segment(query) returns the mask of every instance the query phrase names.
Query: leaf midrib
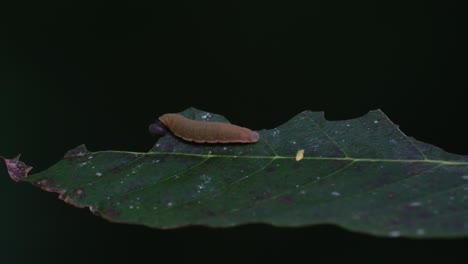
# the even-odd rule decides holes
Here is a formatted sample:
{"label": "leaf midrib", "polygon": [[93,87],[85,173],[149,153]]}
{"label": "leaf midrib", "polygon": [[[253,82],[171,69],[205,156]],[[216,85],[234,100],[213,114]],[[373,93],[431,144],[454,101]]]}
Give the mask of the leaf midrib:
{"label": "leaf midrib", "polygon": [[[296,156],[285,156],[281,155],[269,156],[235,155],[227,154],[229,155],[205,154],[184,153],[178,152],[152,152],[148,153],[138,152],[114,151],[101,151],[89,153],[93,155],[104,153],[111,153],[134,154],[146,156],[151,155],[163,155],[186,156],[192,157],[213,158],[224,158],[235,159],[239,158],[248,159],[294,159],[295,161]],[[453,161],[447,160],[425,159],[391,159],[369,158],[338,157],[309,157],[305,156],[300,162],[303,160],[319,160],[342,161],[365,162],[378,162],[399,163],[397,162],[406,163],[436,163],[444,165],[468,165],[468,161]]]}

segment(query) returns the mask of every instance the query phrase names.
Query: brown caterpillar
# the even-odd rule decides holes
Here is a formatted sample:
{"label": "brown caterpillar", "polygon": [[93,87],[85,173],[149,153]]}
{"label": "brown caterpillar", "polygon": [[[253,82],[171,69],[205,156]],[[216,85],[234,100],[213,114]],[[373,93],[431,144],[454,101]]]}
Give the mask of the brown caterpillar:
{"label": "brown caterpillar", "polygon": [[[189,119],[179,114],[165,114],[158,118],[167,128],[177,136],[185,140],[200,143],[254,143],[258,141],[259,137],[258,133],[246,128],[226,123],[199,121]],[[152,124],[150,127],[150,131],[155,130],[155,131],[160,130],[157,126],[157,124]]]}

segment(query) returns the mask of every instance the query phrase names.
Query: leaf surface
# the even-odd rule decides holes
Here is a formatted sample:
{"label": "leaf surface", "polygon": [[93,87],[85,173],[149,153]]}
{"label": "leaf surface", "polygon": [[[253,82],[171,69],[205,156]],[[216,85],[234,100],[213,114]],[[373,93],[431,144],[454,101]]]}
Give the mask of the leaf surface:
{"label": "leaf surface", "polygon": [[[17,159],[6,160],[11,178],[31,183],[47,191],[58,192],[62,200],[79,207],[89,207],[92,212],[114,222],[138,224],[159,228],[172,228],[189,225],[202,225],[216,227],[226,227],[249,223],[262,223],[292,227],[316,224],[335,224],[350,230],[376,235],[418,237],[452,237],[468,235],[468,157],[448,153],[439,148],[416,140],[403,134],[379,109],[357,119],[338,121],[327,121],[322,112],[304,111],[276,129],[258,131],[261,139],[257,144],[199,144],[187,142],[169,134],[161,138],[148,153],[118,151],[89,152],[83,145],[68,152],[63,159],[45,171],[27,177],[29,167]],[[181,113],[187,117],[198,120],[228,122],[224,117],[191,108]],[[296,159],[299,151],[303,152],[303,157]]]}

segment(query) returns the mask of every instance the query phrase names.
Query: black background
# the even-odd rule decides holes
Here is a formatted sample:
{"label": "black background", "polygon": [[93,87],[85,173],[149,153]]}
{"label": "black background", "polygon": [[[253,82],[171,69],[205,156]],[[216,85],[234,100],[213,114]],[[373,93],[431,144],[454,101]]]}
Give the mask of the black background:
{"label": "black background", "polygon": [[[22,152],[22,158],[38,172],[47,168],[60,159],[66,151],[83,143],[91,150],[119,150],[148,151],[155,140],[147,134],[147,125],[163,113],[181,111],[191,106],[226,116],[233,123],[255,129],[274,128],[304,110],[325,111],[326,118],[331,120],[355,118],[379,107],[408,135],[458,154],[468,154],[466,93],[465,49],[461,42],[461,16],[456,2],[408,1],[401,5],[391,1],[232,1],[201,2],[197,1],[154,1],[151,5],[138,1],[85,4],[75,1],[47,2],[0,7],[0,105],[1,121],[0,154],[8,158]],[[2,163],[0,182],[0,263],[78,262],[92,260],[113,260],[136,261],[148,257],[150,262],[213,260],[217,262],[271,260],[298,261],[302,258],[314,262],[386,259],[395,262],[410,258],[421,260],[455,260],[464,255],[466,240],[422,240],[378,238],[349,232],[334,226],[319,226],[291,229],[259,225],[249,225],[227,229],[192,227],[166,231],[127,225],[111,224],[93,215],[87,210],[74,208],[57,199],[57,194],[46,193],[32,186],[15,183],[8,178]]]}

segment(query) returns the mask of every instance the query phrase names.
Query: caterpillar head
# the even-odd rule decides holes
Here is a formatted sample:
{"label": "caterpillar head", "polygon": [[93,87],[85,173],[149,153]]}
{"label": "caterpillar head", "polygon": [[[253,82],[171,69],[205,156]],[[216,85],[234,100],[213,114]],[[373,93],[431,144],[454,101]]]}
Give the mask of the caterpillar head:
{"label": "caterpillar head", "polygon": [[154,136],[160,136],[158,137],[164,136],[167,132],[167,130],[166,126],[160,121],[158,120],[151,124],[150,124],[148,129],[150,134]]}

